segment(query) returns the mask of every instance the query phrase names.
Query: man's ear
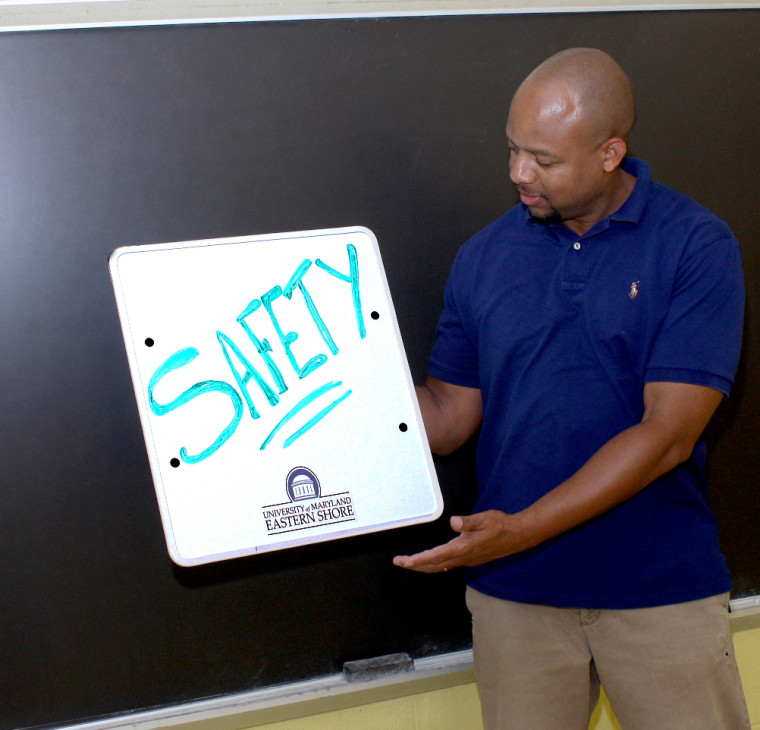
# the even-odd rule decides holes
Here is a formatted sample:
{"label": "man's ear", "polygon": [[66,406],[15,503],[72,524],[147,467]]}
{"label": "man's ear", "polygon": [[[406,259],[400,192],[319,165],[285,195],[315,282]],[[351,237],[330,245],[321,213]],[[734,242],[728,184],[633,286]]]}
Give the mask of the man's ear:
{"label": "man's ear", "polygon": [[612,137],[603,144],[604,156],[603,165],[605,172],[613,172],[621,163],[627,152],[627,144],[624,139],[617,137]]}

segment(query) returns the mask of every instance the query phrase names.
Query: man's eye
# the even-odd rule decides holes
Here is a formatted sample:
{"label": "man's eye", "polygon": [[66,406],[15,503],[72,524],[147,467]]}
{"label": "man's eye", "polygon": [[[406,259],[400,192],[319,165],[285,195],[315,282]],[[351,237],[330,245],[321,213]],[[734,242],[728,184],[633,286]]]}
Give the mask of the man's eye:
{"label": "man's eye", "polygon": [[537,158],[537,162],[540,167],[545,168],[551,167],[555,165],[557,163],[553,162],[543,161]]}

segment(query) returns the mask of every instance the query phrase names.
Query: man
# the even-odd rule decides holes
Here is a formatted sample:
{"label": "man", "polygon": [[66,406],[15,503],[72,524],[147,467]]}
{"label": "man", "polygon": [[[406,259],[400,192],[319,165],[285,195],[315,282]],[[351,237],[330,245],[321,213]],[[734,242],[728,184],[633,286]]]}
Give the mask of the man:
{"label": "man", "polygon": [[595,49],[571,49],[551,57],[526,78],[512,100],[507,125],[510,175],[522,202],[462,247],[451,271],[428,376],[417,392],[431,448],[437,453],[453,452],[480,429],[478,448],[479,497],[473,515],[450,519],[457,536],[448,543],[393,562],[402,567],[429,573],[468,565],[467,603],[472,614],[475,667],[486,730],[568,730],[587,727],[601,683],[624,730],[750,728],[726,619],[730,576],[718,545],[716,523],[706,504],[703,430],[732,383],[739,356],[743,308],[743,282],[738,245],[725,224],[689,198],[651,181],[647,164],[627,157],[626,137],[634,123],[634,96],[629,78],[611,57]]}

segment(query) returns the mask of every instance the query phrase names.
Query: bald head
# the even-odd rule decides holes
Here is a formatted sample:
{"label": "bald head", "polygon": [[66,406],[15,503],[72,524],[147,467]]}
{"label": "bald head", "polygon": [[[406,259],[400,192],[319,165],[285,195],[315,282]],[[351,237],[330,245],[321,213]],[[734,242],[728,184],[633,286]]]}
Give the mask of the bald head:
{"label": "bald head", "polygon": [[530,74],[516,92],[511,105],[506,129],[510,152],[509,160],[510,178],[517,188],[523,203],[534,218],[545,221],[559,221],[580,235],[621,206],[633,189],[636,178],[625,171],[623,163],[627,152],[626,136],[630,132],[635,116],[632,85],[625,73],[611,57],[597,49],[569,49],[551,57]]}
{"label": "bald head", "polygon": [[596,144],[612,137],[626,138],[632,127],[635,119],[634,93],[630,79],[614,59],[600,50],[588,48],[573,48],[558,53],[546,60],[529,75],[516,92],[513,103],[530,98],[539,108],[539,114],[548,120],[582,125],[591,140]]}

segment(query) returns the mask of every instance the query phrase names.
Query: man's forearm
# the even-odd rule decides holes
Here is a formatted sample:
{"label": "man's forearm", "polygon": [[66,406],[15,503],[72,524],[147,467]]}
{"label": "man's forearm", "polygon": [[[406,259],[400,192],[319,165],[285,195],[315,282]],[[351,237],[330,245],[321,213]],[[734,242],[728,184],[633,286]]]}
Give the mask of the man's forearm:
{"label": "man's forearm", "polygon": [[417,396],[431,450],[435,453],[441,455],[449,454],[464,444],[477,430],[482,419],[482,404],[479,390],[452,385],[428,376],[424,384],[416,387]]}
{"label": "man's forearm", "polygon": [[667,413],[657,412],[619,434],[604,445],[571,477],[541,498],[519,515],[526,527],[526,533],[533,536],[531,547],[564,532],[613,508],[645,488],[656,479],[689,458],[696,442],[722,397],[720,393],[696,386],[679,386],[688,390],[683,395],[692,396],[690,413],[673,418]]}
{"label": "man's forearm", "polygon": [[442,406],[435,398],[432,392],[424,385],[420,385],[415,388],[425,428],[427,438],[432,452],[441,455],[451,453],[459,446],[456,442],[444,410]]}
{"label": "man's forearm", "polygon": [[660,432],[645,423],[641,423],[621,433],[606,444],[576,473],[516,516],[525,524],[526,549],[569,530],[615,507],[648,486],[658,477],[674,468],[681,460],[678,450],[664,440]]}
{"label": "man's forearm", "polygon": [[451,517],[452,528],[458,535],[447,543],[411,556],[398,556],[394,562],[402,567],[425,572],[437,572],[464,565],[474,566],[526,550],[567,531],[613,508],[646,487],[654,480],[687,458],[722,397],[721,393],[706,387],[671,383],[654,383],[646,386],[644,397],[646,408],[642,422],[622,432],[604,445],[573,475],[523,511],[513,514],[491,510],[464,517]]}

